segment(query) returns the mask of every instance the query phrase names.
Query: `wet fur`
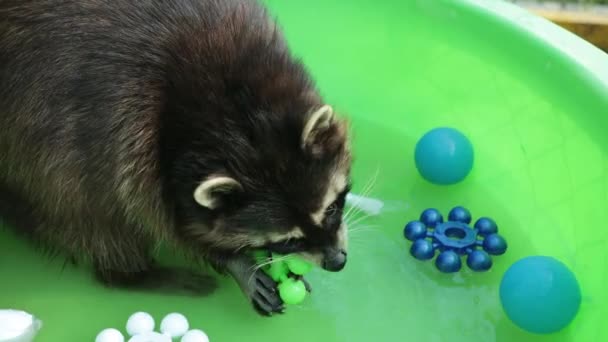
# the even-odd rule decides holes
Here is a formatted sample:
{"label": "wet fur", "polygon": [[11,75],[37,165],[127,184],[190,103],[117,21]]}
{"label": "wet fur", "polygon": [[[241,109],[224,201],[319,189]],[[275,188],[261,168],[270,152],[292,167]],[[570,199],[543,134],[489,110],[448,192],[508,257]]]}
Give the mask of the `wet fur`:
{"label": "wet fur", "polygon": [[[302,64],[291,55],[276,25],[255,1],[199,0],[143,1],[123,0],[6,0],[0,2],[0,215],[43,248],[92,262],[101,281],[128,286],[144,278],[180,278],[168,270],[154,265],[152,253],[163,242],[207,261],[221,273],[248,248],[266,243],[267,234],[286,234],[310,212],[318,211],[332,173],[349,174],[346,123],[339,121],[317,135],[311,151],[302,150],[300,138],[309,114],[324,104]],[[198,183],[215,174],[227,174],[240,182],[244,191],[227,197],[221,212],[200,208],[191,198]],[[306,227],[306,234],[317,234],[319,249],[333,241],[315,227]],[[230,210],[244,214],[230,219]]]}

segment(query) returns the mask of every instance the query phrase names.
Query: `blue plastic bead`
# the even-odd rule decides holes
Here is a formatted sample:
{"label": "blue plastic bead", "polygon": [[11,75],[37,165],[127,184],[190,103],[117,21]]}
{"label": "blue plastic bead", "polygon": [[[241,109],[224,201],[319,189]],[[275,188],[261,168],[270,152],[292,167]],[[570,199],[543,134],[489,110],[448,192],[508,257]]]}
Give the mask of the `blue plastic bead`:
{"label": "blue plastic bead", "polygon": [[450,212],[448,217],[448,221],[453,221],[468,224],[470,223],[472,218],[470,213],[466,208],[460,206],[453,208]]}
{"label": "blue plastic bead", "polygon": [[417,239],[412,245],[410,249],[410,254],[414,257],[419,260],[428,260],[434,257],[435,251],[433,246],[431,242],[427,240],[421,239]]}
{"label": "blue plastic bead", "polygon": [[554,258],[546,256],[530,256],[515,262],[505,273],[501,282],[499,291],[501,303],[506,314],[512,322],[528,332],[539,334],[548,334],[557,332],[569,325],[578,313],[581,302],[581,292],[579,284],[573,272],[562,263]]}
{"label": "blue plastic bead", "polygon": [[467,264],[470,269],[474,271],[486,271],[490,269],[492,265],[492,261],[490,257],[485,251],[475,250],[468,255],[467,260]]}
{"label": "blue plastic bead", "polygon": [[415,241],[416,240],[425,238],[427,233],[427,229],[426,227],[422,222],[418,221],[412,221],[407,224],[404,229],[404,234],[405,238],[411,241]]}
{"label": "blue plastic bead", "polygon": [[415,149],[415,164],[417,169],[423,178],[432,183],[442,185],[447,185],[456,183],[462,181],[470,172],[473,166],[474,157],[474,153],[472,145],[468,138],[458,130],[452,128],[443,127],[433,129],[426,133],[417,143]]}
{"label": "blue plastic bead", "polygon": [[456,272],[460,270],[462,265],[461,260],[459,255],[453,251],[447,250],[440,253],[435,262],[436,267],[442,272],[447,273],[451,273]]}
{"label": "blue plastic bead", "polygon": [[485,217],[477,220],[474,226],[478,231],[480,235],[485,236],[483,237],[493,234],[497,233],[498,229],[497,225],[496,224],[492,219]]}
{"label": "blue plastic bead", "polygon": [[488,236],[483,240],[483,244],[482,246],[485,251],[492,255],[499,255],[504,254],[507,248],[507,244],[505,240],[501,236],[497,234],[492,234]]}
{"label": "blue plastic bead", "polygon": [[420,221],[426,225],[427,227],[432,228],[436,227],[438,223],[439,224],[443,222],[443,217],[439,211],[435,209],[432,208],[424,210],[420,217]]}

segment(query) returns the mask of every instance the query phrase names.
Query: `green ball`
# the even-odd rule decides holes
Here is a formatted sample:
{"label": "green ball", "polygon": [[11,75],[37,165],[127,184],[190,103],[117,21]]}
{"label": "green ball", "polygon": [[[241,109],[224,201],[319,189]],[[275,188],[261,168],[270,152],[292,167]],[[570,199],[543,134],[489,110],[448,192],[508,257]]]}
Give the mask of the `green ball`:
{"label": "green ball", "polygon": [[283,262],[275,262],[270,264],[270,266],[266,269],[266,273],[276,282],[282,281],[287,278],[288,278],[289,270],[287,264]]}
{"label": "green ball", "polygon": [[287,259],[286,258],[286,262],[287,266],[291,272],[297,275],[303,275],[311,271],[313,267],[314,266],[310,263],[298,257],[291,257]]}
{"label": "green ball", "polygon": [[301,280],[296,280],[292,278],[286,278],[283,282],[279,284],[278,288],[280,297],[285,304],[291,305],[300,304],[305,298],[307,293],[306,288],[304,284]]}

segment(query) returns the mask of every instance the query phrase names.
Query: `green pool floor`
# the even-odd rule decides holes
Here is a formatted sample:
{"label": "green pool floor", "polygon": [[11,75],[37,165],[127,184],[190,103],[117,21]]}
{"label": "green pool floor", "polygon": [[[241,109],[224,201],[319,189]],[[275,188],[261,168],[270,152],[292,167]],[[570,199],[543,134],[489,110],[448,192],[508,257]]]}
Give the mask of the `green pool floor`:
{"label": "green pool floor", "polygon": [[[322,1],[292,2],[269,0],[270,7],[283,25],[293,48],[308,64],[329,103],[352,118],[356,156],[355,193],[373,183],[369,195],[387,202],[384,213],[376,217],[352,217],[349,264],[343,273],[333,274],[315,271],[309,278],[315,290],[303,305],[290,308],[285,315],[268,319],[255,316],[230,280],[224,278],[218,291],[205,299],[155,295],[104,289],[94,282],[88,270],[63,266],[62,260],[48,261],[7,231],[0,231],[0,308],[23,308],[41,318],[44,324],[38,342],[92,341],[97,332],[106,327],[123,328],[128,316],[135,311],[148,311],[158,318],[174,310],[188,315],[192,326],[205,330],[213,341],[372,341],[482,342],[503,341],[607,341],[608,327],[602,322],[607,313],[608,299],[603,288],[608,282],[607,231],[602,225],[608,221],[608,85],[606,71],[585,70],[577,61],[510,22],[489,14],[480,1]],[[573,269],[579,279],[584,298],[578,317],[566,330],[547,336],[530,335],[514,326],[501,311],[497,290],[503,272],[518,258],[538,254],[555,256]],[[494,258],[493,270],[479,275],[466,271],[453,275],[440,274],[432,264],[414,260],[402,235],[403,225],[429,206],[445,211],[457,204],[470,208],[474,217],[489,216],[495,219],[510,245],[507,254]],[[463,183],[447,187],[433,186],[420,179],[413,164],[414,144],[423,133],[437,126],[453,126],[469,136],[477,154],[473,172]],[[608,59],[568,34],[557,31],[565,45],[569,41],[608,64]],[[522,21],[533,20],[521,14]]]}

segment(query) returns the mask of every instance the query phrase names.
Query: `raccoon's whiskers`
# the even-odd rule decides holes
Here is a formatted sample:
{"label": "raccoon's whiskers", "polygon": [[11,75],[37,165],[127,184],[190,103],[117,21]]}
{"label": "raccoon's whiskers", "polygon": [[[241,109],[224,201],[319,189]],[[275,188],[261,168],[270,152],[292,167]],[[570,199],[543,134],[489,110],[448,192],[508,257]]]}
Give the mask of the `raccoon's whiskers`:
{"label": "raccoon's whiskers", "polygon": [[378,228],[378,225],[366,225],[364,226],[358,226],[353,229],[353,231],[349,231],[349,244],[364,247],[368,244],[370,240],[366,233],[376,233],[380,232],[375,228]]}
{"label": "raccoon's whiskers", "polygon": [[376,228],[379,228],[379,225],[361,225],[359,226],[354,227],[351,229],[349,229],[349,233],[359,232],[364,231],[375,231]]}
{"label": "raccoon's whiskers", "polygon": [[377,182],[379,173],[380,171],[379,167],[378,167],[368,182],[368,185],[365,190],[364,189],[361,193],[362,196],[368,196],[374,188]]}
{"label": "raccoon's whiskers", "polygon": [[[376,168],[375,173],[370,177],[366,183],[358,196],[364,197],[369,195],[375,187],[377,180],[379,172],[379,168]],[[351,204],[350,208],[347,211],[343,216],[343,219],[346,220],[362,211],[361,208],[355,204]]]}
{"label": "raccoon's whiskers", "polygon": [[264,267],[272,264],[276,262],[282,261],[290,256],[286,255],[285,256],[281,256],[276,258],[268,257],[266,261],[257,264],[249,268],[252,272],[249,279],[248,278],[248,282],[252,282],[251,281],[257,271]]}
{"label": "raccoon's whiskers", "polygon": [[373,175],[370,177],[366,184],[361,191],[359,195],[360,196],[364,197],[369,195],[374,188],[377,182],[379,172],[379,168],[377,168]]}
{"label": "raccoon's whiskers", "polygon": [[363,215],[355,219],[353,220],[355,221],[349,222],[347,220],[346,224],[350,227],[351,226],[356,227],[356,225],[361,223],[373,216],[374,215]]}
{"label": "raccoon's whiskers", "polygon": [[249,244],[248,243],[244,243],[242,244],[235,249],[235,252],[238,252],[249,246]]}

